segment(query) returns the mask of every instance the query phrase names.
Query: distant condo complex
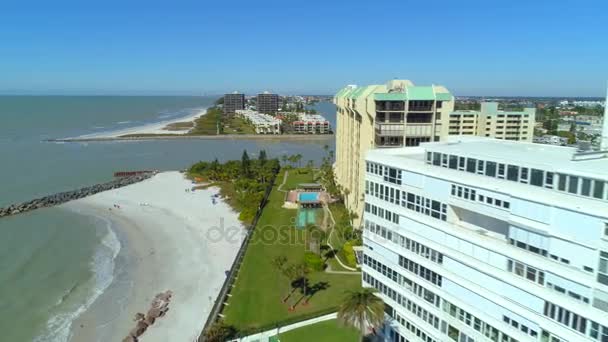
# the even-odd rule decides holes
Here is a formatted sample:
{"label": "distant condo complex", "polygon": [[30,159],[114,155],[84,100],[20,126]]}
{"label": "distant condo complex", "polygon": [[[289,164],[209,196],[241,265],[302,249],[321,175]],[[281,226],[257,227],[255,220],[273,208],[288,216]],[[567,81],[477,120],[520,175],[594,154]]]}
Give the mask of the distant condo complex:
{"label": "distant condo complex", "polygon": [[[346,192],[346,207],[361,218],[363,207],[363,191],[364,159],[368,149],[379,148],[417,146],[421,143],[443,141],[450,135],[474,135],[509,140],[532,141],[535,117],[535,109],[527,108],[521,111],[506,111],[498,110],[498,104],[493,102],[481,103],[481,111],[454,111],[455,100],[453,95],[443,86],[438,85],[424,86],[415,86],[410,80],[392,80],[383,85],[356,86],[352,85],[345,87],[336,94],[334,100],[337,107],[336,150],[336,177],[338,182]],[[355,226],[361,223],[360,219],[355,219]]]}
{"label": "distant condo complex", "polygon": [[265,92],[257,95],[257,111],[261,113],[270,114],[276,114],[279,108],[279,95],[270,93],[269,92]]}
{"label": "distant condo complex", "polygon": [[462,342],[485,341],[507,342],[530,341],[553,342],[608,341],[608,151],[579,152],[576,148],[541,145],[531,143],[462,136],[448,138],[443,142],[424,143],[419,146],[393,149],[375,149],[369,152],[365,164],[363,256],[363,285],[377,289],[389,316],[384,333],[388,341]]}
{"label": "distant condo complex", "polygon": [[450,113],[449,130],[449,135],[471,135],[495,138],[499,139],[532,142],[534,130],[536,108],[526,108],[520,111],[508,111],[498,110],[498,103],[494,102],[481,102],[481,111],[455,111]]}
{"label": "distant condo complex", "polygon": [[238,110],[243,110],[245,107],[245,95],[241,93],[235,92],[234,93],[226,94],[224,95],[223,110],[223,114],[234,114]]}

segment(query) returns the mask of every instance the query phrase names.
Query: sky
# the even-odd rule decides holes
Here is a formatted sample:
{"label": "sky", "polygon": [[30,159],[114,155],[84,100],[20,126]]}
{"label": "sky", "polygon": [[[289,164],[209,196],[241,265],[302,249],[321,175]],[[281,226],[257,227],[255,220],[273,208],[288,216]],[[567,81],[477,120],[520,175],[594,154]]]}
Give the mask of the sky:
{"label": "sky", "polygon": [[604,96],[608,77],[608,1],[487,0],[483,1],[451,0],[339,1],[203,1],[105,0],[54,1],[2,0],[0,4],[0,94],[63,94],[176,95],[219,94],[236,90],[251,94],[266,90],[283,94],[331,94],[348,84],[381,84],[394,78],[409,79],[418,85],[442,84],[457,96]]}

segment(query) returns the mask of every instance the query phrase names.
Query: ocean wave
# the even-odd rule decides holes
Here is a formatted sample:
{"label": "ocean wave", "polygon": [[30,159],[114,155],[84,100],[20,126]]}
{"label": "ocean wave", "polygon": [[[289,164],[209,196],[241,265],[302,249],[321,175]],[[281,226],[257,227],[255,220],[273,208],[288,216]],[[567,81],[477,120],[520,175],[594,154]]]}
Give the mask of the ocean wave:
{"label": "ocean wave", "polygon": [[133,121],[119,121],[121,122],[117,122],[117,124],[122,124],[120,125],[124,124],[128,124],[132,122]]}
{"label": "ocean wave", "polygon": [[[105,218],[97,217],[105,222],[107,231],[96,250],[90,263],[91,269],[93,273],[92,285],[83,304],[78,305],[75,309],[69,305],[72,296],[77,296],[82,284],[75,284],[59,299],[55,306],[56,310],[59,312],[48,320],[45,333],[35,338],[33,342],[66,342],[70,339],[71,333],[71,328],[73,321],[89,308],[95,301],[110,285],[114,279],[115,260],[121,249],[121,243],[113,230],[111,221]],[[82,300],[75,298],[75,304],[82,303]],[[67,308],[61,308],[66,303]]]}

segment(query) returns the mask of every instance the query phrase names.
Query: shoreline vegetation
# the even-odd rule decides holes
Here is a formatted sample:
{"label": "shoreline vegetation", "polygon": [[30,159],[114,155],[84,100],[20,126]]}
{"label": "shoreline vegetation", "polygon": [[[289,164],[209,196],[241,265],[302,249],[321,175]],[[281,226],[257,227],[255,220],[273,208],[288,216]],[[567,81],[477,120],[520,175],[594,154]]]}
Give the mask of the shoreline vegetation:
{"label": "shoreline vegetation", "polygon": [[51,142],[89,142],[112,141],[150,140],[193,139],[231,139],[254,140],[297,140],[326,141],[334,138],[334,134],[256,134],[252,126],[242,118],[232,115],[224,115],[222,109],[218,107],[218,100],[215,105],[206,109],[206,113],[189,118],[192,120],[170,122],[160,129],[156,129],[147,130],[143,128],[135,133],[121,134],[115,134],[87,135],[79,137],[55,139],[49,139],[44,141]]}

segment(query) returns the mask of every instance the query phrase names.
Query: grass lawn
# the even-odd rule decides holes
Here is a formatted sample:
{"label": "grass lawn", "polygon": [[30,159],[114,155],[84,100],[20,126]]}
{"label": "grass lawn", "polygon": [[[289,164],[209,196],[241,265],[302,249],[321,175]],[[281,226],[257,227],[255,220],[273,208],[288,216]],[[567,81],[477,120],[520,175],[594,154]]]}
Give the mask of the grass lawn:
{"label": "grass lawn", "polygon": [[[336,307],[340,304],[346,290],[360,289],[361,283],[360,276],[354,275],[331,274],[324,272],[316,272],[309,275],[309,287],[320,289],[313,294],[308,305],[303,305],[302,295],[298,289],[293,292],[287,303],[282,303],[282,298],[292,289],[287,279],[280,274],[272,265],[273,258],[283,255],[287,257],[289,263],[298,263],[302,262],[305,249],[304,232],[295,228],[294,223],[297,210],[282,208],[285,193],[276,190],[283,179],[285,171],[281,171],[276,181],[268,203],[263,212],[245,255],[245,259],[241,268],[229,301],[223,313],[227,324],[233,325],[240,330],[259,327],[297,317]],[[299,173],[295,170],[290,170],[288,180],[283,189],[289,189],[300,183],[311,181],[311,175],[307,173]],[[292,312],[288,311],[289,306],[298,303]]]}
{"label": "grass lawn", "polygon": [[281,333],[279,337],[281,342],[307,342],[311,341],[320,342],[356,342],[360,341],[359,333],[356,329],[342,326],[335,320],[329,320],[293,330],[283,333]]}

